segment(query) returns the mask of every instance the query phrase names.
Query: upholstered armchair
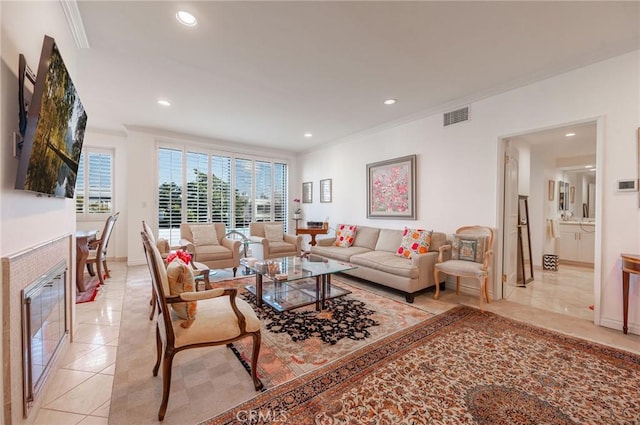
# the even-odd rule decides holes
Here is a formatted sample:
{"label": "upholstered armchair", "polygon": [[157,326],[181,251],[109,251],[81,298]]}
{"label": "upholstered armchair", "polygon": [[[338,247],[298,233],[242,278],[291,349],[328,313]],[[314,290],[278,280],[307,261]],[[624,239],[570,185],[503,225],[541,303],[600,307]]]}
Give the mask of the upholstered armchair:
{"label": "upholstered armchair", "polygon": [[302,235],[294,235],[284,234],[283,222],[251,222],[249,229],[249,239],[257,243],[252,248],[254,252],[254,256],[262,260],[278,258],[290,256],[297,256],[301,254],[302,239]]}
{"label": "upholstered armchair", "polygon": [[[490,302],[488,283],[490,270],[492,262],[494,233],[493,228],[482,226],[465,226],[456,230],[451,244],[443,245],[439,248],[439,256],[434,269],[435,282],[440,282],[439,277],[440,272],[456,277],[456,294],[459,294],[460,277],[473,278],[478,280],[479,284],[480,308],[482,309],[484,297],[489,304]],[[443,261],[444,254],[447,250],[451,250],[451,260]],[[434,299],[438,299],[440,286],[436,284]]]}
{"label": "upholstered armchair", "polygon": [[202,263],[212,269],[233,268],[234,277],[240,262],[240,249],[241,241],[230,239],[226,237],[226,227],[224,223],[210,223],[206,224],[186,223],[182,223],[180,227],[181,238],[180,243],[193,257],[193,261]]}

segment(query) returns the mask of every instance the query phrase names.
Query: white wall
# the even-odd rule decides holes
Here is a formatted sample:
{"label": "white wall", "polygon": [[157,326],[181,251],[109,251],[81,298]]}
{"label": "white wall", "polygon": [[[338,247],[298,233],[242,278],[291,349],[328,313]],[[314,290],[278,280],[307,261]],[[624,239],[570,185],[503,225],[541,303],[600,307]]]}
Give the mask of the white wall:
{"label": "white wall", "polygon": [[[470,224],[499,225],[498,191],[501,169],[498,140],[502,137],[571,122],[604,117],[602,152],[598,152],[598,178],[602,179],[600,235],[596,254],[601,254],[595,268],[601,280],[601,307],[599,319],[603,325],[621,329],[622,319],[621,280],[619,256],[621,252],[640,252],[640,213],[637,193],[632,196],[622,196],[613,191],[615,181],[625,176],[638,176],[635,130],[639,127],[639,52],[636,51],[471,104],[471,121],[443,129],[441,114],[425,117],[408,123],[347,139],[343,142],[300,156],[301,181],[313,181],[316,188],[320,179],[333,178],[333,204],[320,204],[314,193],[314,205],[305,204],[305,217],[323,218],[328,215],[333,226],[341,222],[394,227],[417,225],[451,233],[461,225]],[[366,220],[366,164],[415,153],[418,157],[417,187],[418,220],[414,221]],[[547,175],[547,170],[532,170],[532,187],[546,187],[546,181],[557,176]],[[629,316],[631,332],[640,333],[640,309],[631,309]],[[639,287],[633,284],[630,305],[640,305]],[[492,289],[495,294],[497,282],[493,282]],[[539,221],[543,212],[537,212]]]}
{"label": "white wall", "polygon": [[[75,74],[77,50],[69,31],[61,6],[58,2],[15,2],[1,1],[0,5],[1,31],[0,100],[0,257],[4,257],[21,251],[38,244],[76,232],[74,200],[38,197],[34,194],[14,189],[18,160],[13,158],[11,142],[13,132],[18,130],[18,54],[24,54],[29,65],[35,72],[37,69],[44,35],[50,35],[55,39],[72,78]],[[5,308],[5,300],[3,300],[0,309],[2,316]],[[75,282],[75,269],[71,273],[71,281]],[[0,342],[0,352],[4,351],[2,338]],[[0,389],[4,401],[4,384]],[[0,422],[4,423],[5,418],[0,414]]]}

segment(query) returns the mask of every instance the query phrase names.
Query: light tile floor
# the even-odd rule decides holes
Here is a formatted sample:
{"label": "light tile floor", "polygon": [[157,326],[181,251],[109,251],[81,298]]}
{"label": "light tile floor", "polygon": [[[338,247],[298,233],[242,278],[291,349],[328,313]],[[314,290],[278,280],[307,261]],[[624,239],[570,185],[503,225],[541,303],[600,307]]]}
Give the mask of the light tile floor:
{"label": "light tile floor", "polygon": [[[128,269],[124,263],[113,263],[112,268],[112,277],[101,290],[95,302],[76,305],[78,326],[76,338],[59,362],[61,366],[50,378],[45,389],[43,406],[38,413],[34,423],[38,425],[76,424],[87,425],[107,425],[108,420],[121,314]],[[543,327],[634,352],[640,353],[640,335],[624,335],[621,331],[593,325],[591,315],[574,312],[593,302],[592,288],[587,288],[585,270],[570,270],[568,265],[558,272],[539,272],[540,278],[523,288],[513,288],[507,291],[508,300],[494,301],[484,305],[486,309],[509,317]],[[436,314],[441,313],[458,304],[478,305],[477,296],[457,295],[451,290],[442,291],[439,301],[433,300],[433,292],[427,292],[416,297],[415,305]],[[358,286],[403,301],[403,295],[380,286],[356,282]],[[230,272],[220,271],[212,280],[224,279]]]}

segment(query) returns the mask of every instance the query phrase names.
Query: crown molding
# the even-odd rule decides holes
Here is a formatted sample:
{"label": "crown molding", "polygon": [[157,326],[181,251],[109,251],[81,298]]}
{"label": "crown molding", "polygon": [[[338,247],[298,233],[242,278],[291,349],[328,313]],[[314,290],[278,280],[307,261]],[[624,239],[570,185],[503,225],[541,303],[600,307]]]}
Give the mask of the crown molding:
{"label": "crown molding", "polygon": [[59,0],[67,20],[68,24],[77,47],[81,49],[87,49],[90,47],[80,12],[78,6],[77,0]]}

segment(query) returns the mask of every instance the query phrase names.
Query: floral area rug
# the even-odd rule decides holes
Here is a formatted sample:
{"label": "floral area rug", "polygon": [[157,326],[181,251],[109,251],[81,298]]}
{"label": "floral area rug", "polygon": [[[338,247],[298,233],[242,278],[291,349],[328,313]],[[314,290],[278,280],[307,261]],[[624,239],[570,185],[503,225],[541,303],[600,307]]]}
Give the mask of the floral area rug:
{"label": "floral area rug", "polygon": [[262,393],[250,400],[203,423],[208,425],[237,423],[338,424],[640,424],[640,356],[546,330],[468,307],[457,307],[445,313],[380,340],[325,366]]}
{"label": "floral area rug", "polygon": [[[332,280],[334,284],[349,290],[352,294],[326,301],[326,309],[317,312],[313,305],[280,313],[264,303],[260,308],[255,305],[256,297],[244,289],[247,280],[239,280],[234,283],[240,290],[240,296],[250,303],[258,315],[262,323],[262,342],[259,360],[258,375],[267,389],[313,370],[397,331],[410,327],[434,315],[403,302],[399,302],[355,287],[336,276]],[[232,349],[248,369],[251,356],[251,339],[247,338],[233,343]],[[228,280],[220,285],[229,285]],[[249,283],[253,284],[254,280],[250,278]]]}

